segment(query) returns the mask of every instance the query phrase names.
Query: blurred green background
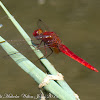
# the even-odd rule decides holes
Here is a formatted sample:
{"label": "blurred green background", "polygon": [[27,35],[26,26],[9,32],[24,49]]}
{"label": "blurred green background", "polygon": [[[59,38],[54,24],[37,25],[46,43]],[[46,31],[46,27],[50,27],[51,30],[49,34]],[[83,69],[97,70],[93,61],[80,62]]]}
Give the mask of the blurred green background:
{"label": "blurred green background", "polygon": [[[84,59],[99,70],[100,72],[99,64],[100,66],[100,60],[99,62],[100,54],[99,52],[100,50],[100,1],[98,0],[43,0],[10,0],[1,0],[6,7],[15,18],[29,35],[30,36],[34,39],[32,36],[32,34],[37,27],[37,21],[38,19],[42,19],[54,32],[56,32],[66,46],[72,51],[79,56]],[[92,71],[75,61],[65,55],[61,53],[57,55],[53,54],[48,58],[53,65],[54,65],[57,70],[63,74],[65,79],[67,82],[71,87],[79,96],[81,100],[99,100],[100,96],[100,79],[99,77],[100,73],[97,73]],[[0,95],[9,94],[17,95],[21,96],[24,93],[28,95],[29,94],[35,97],[40,93],[38,88],[38,84],[27,74],[21,69],[17,65],[10,57],[5,57],[6,54],[0,46]],[[9,19],[4,12],[0,6],[0,24],[3,24],[3,26],[0,30],[0,35],[7,40],[19,40],[23,39],[17,30]],[[21,41],[17,42],[13,42],[12,44],[28,58],[36,64],[37,66],[45,71],[43,67],[37,59],[36,55],[31,51],[29,50],[27,45],[24,42]],[[24,100],[22,99],[25,99],[20,97],[19,99]],[[51,100],[55,99],[53,98],[49,99]]]}

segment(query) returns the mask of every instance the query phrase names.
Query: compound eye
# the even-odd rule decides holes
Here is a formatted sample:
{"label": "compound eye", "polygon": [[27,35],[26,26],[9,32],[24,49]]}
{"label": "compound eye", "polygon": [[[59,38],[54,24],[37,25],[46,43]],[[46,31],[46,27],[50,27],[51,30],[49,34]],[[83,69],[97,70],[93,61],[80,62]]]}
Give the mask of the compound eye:
{"label": "compound eye", "polygon": [[33,36],[38,36],[42,34],[43,34],[43,33],[42,29],[37,29],[39,30],[35,30],[33,34]]}
{"label": "compound eye", "polygon": [[42,29],[38,29],[37,34],[39,34],[39,35],[43,33],[43,30]]}

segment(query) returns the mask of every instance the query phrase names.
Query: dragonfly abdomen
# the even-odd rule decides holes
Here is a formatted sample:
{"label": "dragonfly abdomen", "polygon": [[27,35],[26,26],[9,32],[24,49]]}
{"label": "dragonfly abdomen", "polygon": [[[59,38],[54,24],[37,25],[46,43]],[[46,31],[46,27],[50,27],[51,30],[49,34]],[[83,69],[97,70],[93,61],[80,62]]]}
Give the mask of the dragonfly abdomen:
{"label": "dragonfly abdomen", "polygon": [[79,57],[71,51],[70,52],[70,48],[69,50],[65,45],[61,44],[60,48],[59,48],[61,52],[62,52],[73,59],[85,66],[90,69],[96,72],[97,72],[99,71],[87,62],[81,58]]}

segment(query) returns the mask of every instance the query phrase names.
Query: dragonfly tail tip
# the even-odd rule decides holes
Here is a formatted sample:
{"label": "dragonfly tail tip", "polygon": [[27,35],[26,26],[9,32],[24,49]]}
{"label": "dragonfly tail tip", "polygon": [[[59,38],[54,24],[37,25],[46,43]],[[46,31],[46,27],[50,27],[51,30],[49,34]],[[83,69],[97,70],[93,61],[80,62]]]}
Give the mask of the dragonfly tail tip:
{"label": "dragonfly tail tip", "polygon": [[94,69],[95,72],[100,72],[96,69]]}

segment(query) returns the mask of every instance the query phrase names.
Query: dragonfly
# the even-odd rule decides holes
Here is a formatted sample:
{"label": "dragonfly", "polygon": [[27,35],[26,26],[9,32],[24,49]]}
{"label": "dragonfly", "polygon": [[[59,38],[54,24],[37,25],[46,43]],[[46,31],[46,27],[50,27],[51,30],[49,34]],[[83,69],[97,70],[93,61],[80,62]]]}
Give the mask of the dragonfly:
{"label": "dragonfly", "polygon": [[[59,37],[56,33],[52,31],[44,30],[41,28],[36,29],[38,30],[34,30],[33,35],[36,39],[41,41],[39,45],[40,47],[41,43],[43,43],[45,44],[43,45],[48,47],[53,51],[61,52],[70,57],[76,61],[80,63],[90,69],[96,72],[99,72],[96,68],[91,65],[83,59],[78,56],[71,51],[68,47],[64,45]],[[47,27],[47,26],[43,21],[39,19],[38,22],[38,26],[39,24],[40,23],[43,27]],[[49,28],[44,28],[47,29]]]}

